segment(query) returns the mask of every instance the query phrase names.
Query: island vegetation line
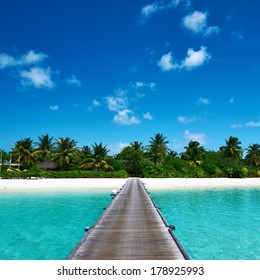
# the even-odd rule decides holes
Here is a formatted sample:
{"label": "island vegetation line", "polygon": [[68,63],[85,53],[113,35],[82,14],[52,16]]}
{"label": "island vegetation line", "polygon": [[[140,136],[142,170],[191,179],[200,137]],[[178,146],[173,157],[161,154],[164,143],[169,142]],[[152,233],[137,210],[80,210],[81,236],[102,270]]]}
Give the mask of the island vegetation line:
{"label": "island vegetation line", "polygon": [[44,178],[125,178],[132,176],[155,178],[213,178],[224,177],[235,178],[260,177],[260,144],[254,143],[250,144],[249,147],[243,150],[241,141],[236,137],[231,136],[225,141],[225,145],[220,147],[217,151],[211,150],[207,150],[197,141],[190,141],[181,154],[169,149],[167,137],[159,132],[149,139],[149,144],[145,146],[142,142],[136,141],[132,142],[118,153],[113,156],[109,155],[109,149],[102,143],[78,147],[76,141],[68,137],[62,137],[55,140],[47,134],[38,137],[38,141],[34,142],[32,138],[25,138],[17,141],[11,151],[7,151],[0,149],[0,177],[8,179],[15,178],[29,178],[33,177]]}

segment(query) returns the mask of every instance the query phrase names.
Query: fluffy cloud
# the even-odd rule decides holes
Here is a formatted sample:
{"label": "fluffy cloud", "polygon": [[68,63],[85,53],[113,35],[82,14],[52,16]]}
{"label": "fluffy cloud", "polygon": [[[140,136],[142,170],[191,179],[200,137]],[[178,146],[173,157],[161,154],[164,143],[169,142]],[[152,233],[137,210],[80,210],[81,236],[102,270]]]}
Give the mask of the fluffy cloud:
{"label": "fluffy cloud", "polygon": [[93,109],[98,107],[102,105],[101,104],[98,100],[94,99],[91,104],[88,108],[88,111],[92,111]]}
{"label": "fluffy cloud", "polygon": [[31,49],[28,53],[18,58],[16,58],[10,55],[5,53],[1,53],[0,56],[0,69],[2,69],[14,67],[20,67],[29,65],[33,65],[41,63],[44,59],[48,57],[46,54],[41,53],[37,53],[32,50]]}
{"label": "fluffy cloud", "polygon": [[74,85],[80,87],[82,83],[81,82],[75,75],[72,75],[72,76],[66,79],[66,83],[72,85]]}
{"label": "fluffy cloud", "polygon": [[58,111],[59,110],[59,106],[57,105],[52,105],[48,108],[52,111]]}
{"label": "fluffy cloud", "polygon": [[141,15],[142,21],[140,22],[145,22],[154,15],[164,10],[168,9],[175,8],[181,4],[183,4],[186,6],[190,6],[191,2],[191,0],[171,0],[169,1],[166,0],[162,1],[156,1],[143,7],[141,11]]}
{"label": "fluffy cloud", "polygon": [[251,121],[247,123],[246,122],[246,126],[253,127],[260,127],[260,121],[256,122],[255,121]]}
{"label": "fluffy cloud", "polygon": [[117,90],[114,96],[109,96],[105,97],[106,101],[107,101],[108,109],[111,111],[117,111],[123,110],[127,108],[129,103],[128,101],[127,92],[121,89]]}
{"label": "fluffy cloud", "polygon": [[156,88],[156,84],[154,82],[148,83],[146,83],[138,81],[134,84],[135,88],[139,89],[140,88],[148,88],[152,90]]}
{"label": "fluffy cloud", "polygon": [[187,52],[187,56],[182,63],[182,67],[183,67],[188,70],[190,70],[198,67],[202,65],[212,57],[207,53],[207,48],[203,46],[198,51],[194,51],[194,50],[190,48]]}
{"label": "fluffy cloud", "polygon": [[[119,124],[124,125],[131,125],[138,124],[142,121],[135,116],[134,110],[132,110],[132,103],[137,102],[140,98],[144,98],[147,92],[150,92],[156,89],[156,84],[153,82],[147,83],[140,81],[134,83],[130,83],[124,88],[120,88],[115,91],[114,95],[106,96],[105,95],[104,99],[107,105],[109,111],[117,112],[113,119],[113,121]],[[150,112],[146,112],[148,113],[143,114],[143,118],[146,119],[151,120],[152,116]]]}
{"label": "fluffy cloud", "polygon": [[160,10],[164,9],[164,6],[159,4],[158,2],[153,2],[155,3],[149,4],[143,7],[141,11],[141,15],[146,19],[147,19],[153,15],[154,14],[160,11]]}
{"label": "fluffy cloud", "polygon": [[167,72],[165,71],[170,71],[170,70],[178,68],[178,65],[173,62],[173,57],[172,52],[170,52],[162,56],[160,60],[158,62],[158,66],[162,69],[160,70]]}
{"label": "fluffy cloud", "polygon": [[140,122],[140,120],[136,117],[133,114],[131,110],[127,109],[120,111],[118,111],[117,115],[114,116],[113,121],[119,124],[124,125],[128,125],[139,124]]}
{"label": "fluffy cloud", "polygon": [[51,79],[51,74],[52,72],[50,68],[34,67],[29,70],[21,70],[19,73],[22,80],[21,82],[23,86],[32,86],[38,88],[48,88],[50,89],[54,87],[54,84],[52,80]]}
{"label": "fluffy cloud", "polygon": [[200,50],[196,51],[192,49],[193,48],[188,49],[186,58],[180,62],[174,61],[173,58],[172,52],[170,52],[162,56],[160,60],[159,60],[157,64],[161,69],[163,71],[177,70],[179,69],[192,70],[201,66],[211,59],[211,55],[207,52],[207,48],[205,46],[201,46]]}
{"label": "fluffy cloud", "polygon": [[184,137],[189,141],[198,141],[201,145],[205,145],[207,137],[205,134],[195,133],[197,132],[192,132],[188,130],[187,129],[184,133]]}
{"label": "fluffy cloud", "polygon": [[196,121],[197,119],[196,117],[182,116],[178,116],[177,118],[178,122],[185,124],[186,124]]}
{"label": "fluffy cloud", "polygon": [[212,26],[208,27],[207,22],[208,15],[205,11],[205,13],[197,11],[194,11],[193,13],[183,18],[183,26],[191,31],[196,34],[201,34],[205,36],[208,36],[212,34],[216,34],[219,33],[220,29],[218,26]]}
{"label": "fluffy cloud", "polygon": [[112,144],[107,146],[109,150],[111,155],[113,155],[117,154],[122,151],[122,149],[129,145],[129,143],[128,143],[118,142],[120,143]]}
{"label": "fluffy cloud", "polygon": [[210,100],[202,97],[200,97],[197,102],[198,105],[209,105],[210,104]]}
{"label": "fluffy cloud", "polygon": [[148,120],[152,120],[153,118],[153,117],[150,112],[146,112],[148,113],[143,114],[143,118]]}
{"label": "fluffy cloud", "polygon": [[231,127],[233,129],[237,129],[243,126],[241,125],[243,124],[232,124]]}

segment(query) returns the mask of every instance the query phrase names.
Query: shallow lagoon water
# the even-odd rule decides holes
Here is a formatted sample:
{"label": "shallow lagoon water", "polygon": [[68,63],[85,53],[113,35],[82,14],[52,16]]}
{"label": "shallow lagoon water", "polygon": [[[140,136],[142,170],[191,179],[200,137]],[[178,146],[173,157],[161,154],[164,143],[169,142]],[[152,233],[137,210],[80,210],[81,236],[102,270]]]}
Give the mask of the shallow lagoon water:
{"label": "shallow lagoon water", "polygon": [[61,190],[54,191],[50,189],[38,191],[31,190],[25,191],[0,191],[0,259],[10,260],[14,259],[19,260],[46,260],[65,259],[66,257],[79,241],[85,233],[83,228],[93,225],[103,211],[103,207],[107,206],[112,201],[108,190]]}
{"label": "shallow lagoon water", "polygon": [[[25,259],[64,259],[75,246],[84,234],[84,227],[93,225],[103,211],[103,207],[111,203],[110,190],[106,189],[88,190],[78,189],[72,190],[63,190],[19,191],[1,190],[0,195],[0,259]],[[151,191],[156,203],[161,210],[168,223],[176,226],[176,235],[192,259],[260,259],[260,188],[246,189],[222,189],[216,190],[211,189],[199,190],[195,189],[183,190],[169,190]]]}
{"label": "shallow lagoon water", "polygon": [[156,205],[160,207],[162,212],[168,223],[176,226],[175,234],[191,258],[192,259],[215,260],[260,260],[260,188],[246,189],[224,189],[222,188],[218,190],[214,189],[197,190],[199,189],[180,190],[176,191],[170,190],[152,192]]}

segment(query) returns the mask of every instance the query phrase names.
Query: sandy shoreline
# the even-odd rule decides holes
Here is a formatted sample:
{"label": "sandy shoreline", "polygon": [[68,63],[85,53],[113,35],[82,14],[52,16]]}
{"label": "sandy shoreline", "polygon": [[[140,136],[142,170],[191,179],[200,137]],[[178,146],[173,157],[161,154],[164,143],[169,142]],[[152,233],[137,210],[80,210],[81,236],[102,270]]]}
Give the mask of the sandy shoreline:
{"label": "sandy shoreline", "polygon": [[[13,189],[11,190],[20,189],[18,190],[27,189],[46,189],[50,188],[55,189],[75,189],[79,188],[94,189],[107,189],[111,190],[114,188],[118,189],[123,186],[127,179],[103,179],[94,179],[89,179],[0,179],[0,189]],[[260,187],[260,178],[233,179],[227,178],[164,178],[160,179],[148,178],[144,178],[140,179],[146,184],[147,189],[180,189],[195,188],[199,189],[206,188],[236,188],[241,187],[245,188],[254,187]]]}
{"label": "sandy shoreline", "polygon": [[146,184],[147,188],[152,189],[185,189],[190,188],[194,189],[215,188],[253,188],[260,187],[260,178],[247,178],[243,179],[235,178],[182,178],[173,178],[155,179],[145,178],[141,180]]}

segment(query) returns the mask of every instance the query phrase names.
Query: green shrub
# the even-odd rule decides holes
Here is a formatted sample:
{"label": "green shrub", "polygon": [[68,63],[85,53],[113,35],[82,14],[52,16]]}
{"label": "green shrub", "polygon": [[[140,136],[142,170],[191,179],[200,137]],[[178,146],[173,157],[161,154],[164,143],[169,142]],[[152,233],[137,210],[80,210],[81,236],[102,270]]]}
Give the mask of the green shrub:
{"label": "green shrub", "polygon": [[82,170],[62,171],[44,171],[40,170],[36,169],[31,169],[27,171],[6,171],[1,173],[1,177],[4,179],[15,179],[13,178],[23,179],[35,177],[39,178],[127,178],[128,174],[125,170],[121,170],[113,172],[99,171],[86,171]]}
{"label": "green shrub", "polygon": [[150,164],[146,166],[143,171],[144,177],[151,178],[167,178],[172,177],[173,174],[171,172],[160,165],[158,164]]}

